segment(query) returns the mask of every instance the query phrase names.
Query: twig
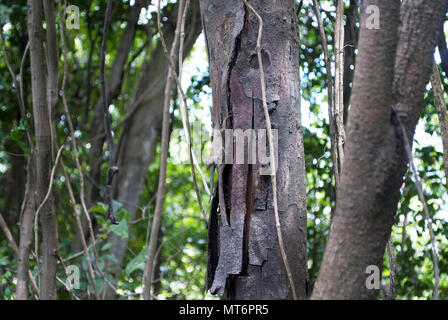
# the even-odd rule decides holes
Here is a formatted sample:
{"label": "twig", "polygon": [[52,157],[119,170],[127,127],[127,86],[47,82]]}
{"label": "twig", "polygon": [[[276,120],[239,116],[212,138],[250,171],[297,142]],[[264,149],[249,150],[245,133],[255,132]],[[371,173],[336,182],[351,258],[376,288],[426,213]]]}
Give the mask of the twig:
{"label": "twig", "polygon": [[428,230],[429,230],[432,249],[432,253],[434,272],[434,292],[433,299],[438,301],[439,297],[439,267],[435,236],[432,226],[432,219],[431,219],[424,195],[421,183],[419,178],[418,173],[415,167],[413,156],[410,143],[407,136],[405,128],[401,121],[400,117],[394,107],[393,108],[394,114],[399,128],[401,137],[414,179],[415,186],[416,186],[420,202],[422,203]]}
{"label": "twig", "polygon": [[442,142],[443,148],[443,158],[445,174],[446,182],[446,186],[448,189],[448,121],[446,105],[445,101],[443,88],[439,70],[436,64],[434,62],[433,67],[433,71],[431,77],[431,84],[433,89],[434,95],[434,101],[437,111],[441,133]]}
{"label": "twig", "polygon": [[[200,167],[194,153],[192,151],[192,146],[190,132],[187,125],[187,116],[189,119],[188,110],[182,98],[179,102],[184,132],[187,139],[188,144],[189,148],[189,152],[191,153],[191,157],[190,162],[193,162],[196,169],[201,177],[205,191],[210,198],[211,195],[210,189],[207,184],[205,176]],[[180,41],[178,59],[179,63],[178,64],[179,72],[178,76],[179,80],[179,83],[181,83],[182,77],[183,57],[183,53],[185,34],[185,25],[186,17],[190,3],[190,0],[187,0],[184,10],[182,18],[180,37]],[[206,217],[203,218],[207,221]],[[181,95],[179,91],[179,97]],[[199,197],[198,193],[196,197]]]}
{"label": "twig", "polygon": [[330,138],[331,150],[333,165],[333,170],[335,182],[335,189],[337,189],[339,182],[339,170],[337,152],[335,145],[337,143],[337,139],[335,130],[334,125],[334,117],[333,84],[333,79],[331,69],[331,64],[330,55],[328,49],[327,39],[322,19],[321,17],[319,4],[317,0],[313,0],[314,6],[314,11],[318,22],[320,34],[324,55],[327,78],[328,104],[329,127],[330,131]]}
{"label": "twig", "polygon": [[[4,232],[7,238],[7,239],[18,257],[19,254],[19,249],[13,237],[11,232],[4,219],[1,213],[0,214],[0,225]],[[39,290],[36,283],[30,270],[28,270],[28,276],[32,285],[33,289],[37,295],[39,294]]]}
{"label": "twig", "polygon": [[22,103],[22,99],[20,97],[20,93],[19,86],[17,82],[17,77],[14,71],[13,70],[8,58],[7,53],[6,46],[2,30],[0,30],[0,39],[4,57],[5,64],[6,64],[9,71],[12,77],[13,82],[16,93],[19,103],[21,113],[22,117],[25,115],[24,106]]}
{"label": "twig", "polygon": [[[93,245],[94,241],[92,241],[92,245],[88,247],[85,238],[83,228],[78,211],[77,206],[77,202],[72,189],[70,180],[64,164],[61,158],[61,165],[65,179],[66,186],[68,191],[71,202],[74,210],[74,214],[77,225],[80,235],[81,242],[83,249],[82,254],[85,256],[87,264],[89,274],[93,282],[94,292],[97,300],[99,299],[98,290],[96,284],[91,258],[89,254],[89,250]],[[81,255],[78,253],[62,261],[66,262]],[[87,223],[91,225],[91,221],[89,219]],[[93,229],[89,227],[89,231]],[[94,255],[95,259],[98,258]]]}
{"label": "twig", "polygon": [[111,12],[113,0],[108,0],[104,22],[103,33],[100,51],[100,71],[101,93],[104,117],[104,125],[107,138],[107,142],[109,150],[109,166],[107,174],[105,194],[105,202],[108,206],[107,218],[111,221],[112,224],[118,224],[118,219],[114,213],[112,201],[112,184],[114,176],[118,171],[118,167],[115,166],[114,155],[114,143],[111,128],[111,123],[106,93],[105,72],[105,57],[107,37],[111,16]]}
{"label": "twig", "polygon": [[[59,1],[59,21],[61,32],[61,40],[64,62],[64,69],[63,80],[61,88],[61,94],[65,113],[69,127],[76,166],[80,177],[80,198],[82,210],[87,220],[91,240],[95,263],[98,270],[104,283],[108,283],[107,279],[99,267],[98,256],[96,249],[96,242],[91,220],[85,203],[84,186],[84,179],[77,149],[76,138],[74,134],[74,127],[71,118],[66,98],[65,92],[66,78],[68,70],[66,55],[66,50],[64,34],[63,30],[64,30],[62,15],[61,3]],[[96,298],[99,299],[98,290],[97,288],[92,265],[85,240],[81,222],[77,211],[75,198],[69,182],[68,175],[63,166],[63,170],[66,178],[66,184],[75,209],[75,216],[80,234],[81,241],[88,265],[90,276],[92,280]],[[103,299],[106,291],[103,288]]]}
{"label": "twig", "polygon": [[56,280],[61,284],[62,284],[65,289],[70,293],[75,300],[80,300],[80,298],[73,292],[72,288],[71,288],[61,279],[57,276],[56,275]]}
{"label": "twig", "polygon": [[23,70],[25,61],[27,54],[29,51],[30,44],[28,40],[21,62],[19,75],[20,83],[19,81],[20,89],[20,97],[22,102],[20,103],[22,104],[24,108],[22,116],[26,118],[25,105],[23,87]]}
{"label": "twig", "polygon": [[344,5],[343,0],[337,0],[337,6],[335,30],[335,100],[335,104],[334,108],[337,131],[337,144],[339,156],[339,162],[340,170],[342,170],[342,166],[344,159],[344,151],[345,133],[343,121],[344,112],[343,89],[344,56]]}
{"label": "twig", "polygon": [[[169,109],[171,97],[171,90],[173,83],[173,73],[175,69],[171,67],[169,67],[166,81],[163,114],[161,149],[161,156],[156,203],[154,211],[154,216],[151,228],[151,235],[149,240],[148,251],[143,276],[143,298],[148,301],[151,297],[152,277],[154,264],[154,260],[157,247],[158,236],[161,222],[165,195],[167,164],[170,134],[169,125]],[[179,36],[181,20],[181,14],[183,6],[183,0],[179,0],[178,7],[178,15],[175,32],[170,54],[170,59],[175,56]],[[160,25],[160,0],[159,0],[157,10],[157,19],[161,40],[162,42],[162,37]]]}
{"label": "twig", "polygon": [[10,243],[16,253],[18,253],[18,248],[17,244],[16,244],[11,232],[10,231],[8,226],[1,213],[0,214],[0,226],[3,230],[5,234],[7,239]]}
{"label": "twig", "polygon": [[[166,57],[167,57],[173,76],[175,80],[186,110],[187,103],[186,96],[182,88],[182,86],[176,70],[175,64],[169,53],[160,24],[160,5],[159,10],[157,18],[158,18],[157,23],[161,43]],[[197,184],[194,162],[194,156],[191,149],[191,139],[189,139],[189,146],[190,166],[191,166],[193,182],[199,207],[202,214],[204,220],[207,222],[207,218],[205,213],[203,209],[202,202],[200,198],[199,191]],[[187,128],[188,134],[190,131],[190,124],[188,114],[188,110],[185,117]],[[205,182],[205,178],[203,181]],[[187,138],[188,139],[189,133]]]}
{"label": "twig", "polygon": [[[8,59],[6,46],[3,34],[0,29],[0,40],[4,57],[5,62],[12,78],[14,86],[16,90],[16,95],[18,100],[20,113],[22,119],[25,124],[26,120],[26,114],[24,98],[23,89],[23,81],[22,77],[23,73],[23,67],[26,55],[29,50],[29,41],[27,44],[23,55],[21,60],[20,71],[20,75],[19,73],[20,81],[18,85],[17,81],[17,77]],[[27,127],[26,133],[29,146],[32,151],[33,148],[33,143],[28,129]]]}
{"label": "twig", "polygon": [[391,237],[388,241],[388,248],[387,246],[388,252],[389,263],[390,279],[390,286],[389,299],[391,300],[395,300],[396,298],[396,262],[395,249]]}
{"label": "twig", "polygon": [[277,197],[276,172],[275,153],[271,123],[267,104],[266,93],[266,86],[264,77],[263,64],[261,52],[261,43],[263,27],[263,20],[256,10],[249,4],[247,0],[242,0],[247,7],[255,14],[259,22],[259,26],[256,49],[257,51],[258,60],[263,107],[266,120],[266,126],[268,134],[270,157],[270,164],[272,171],[271,176],[271,180],[273,192],[273,202],[276,225],[278,239],[281,253],[293,295],[293,299],[297,300],[295,285],[291,270],[288,262],[283,239],[282,234],[278,210]]}
{"label": "twig", "polygon": [[[68,285],[58,277],[56,277],[57,281],[59,281],[64,287],[72,296],[75,300],[80,300],[73,291],[73,288],[69,285]],[[64,274],[67,276],[69,275],[66,268],[64,261],[58,252],[57,256],[59,261],[62,266],[64,270]]]}
{"label": "twig", "polygon": [[[27,126],[25,130],[28,144],[30,148],[30,156],[26,167],[27,169],[27,184],[23,200],[19,218],[20,226],[20,236],[18,252],[17,252],[19,264],[18,269],[18,282],[16,290],[16,299],[26,299],[26,285],[22,287],[23,281],[26,283],[25,275],[22,272],[22,267],[27,268],[27,275],[37,294],[39,294],[39,290],[29,269],[28,262],[29,262],[28,253],[24,252],[21,256],[21,249],[28,248],[28,244],[32,237],[32,231],[25,236],[21,233],[23,229],[30,230],[32,229],[32,215],[34,212],[34,200],[33,203],[33,208],[28,208],[27,215],[26,226],[22,218],[25,211],[25,204],[29,202],[30,197],[34,197],[33,190],[30,190],[30,182],[34,177],[30,179],[30,171],[32,171],[33,163],[34,145],[32,141],[29,126]],[[17,94],[19,109],[22,120],[26,125],[26,114],[23,90],[23,70],[24,62],[30,46],[29,41],[28,41],[21,60],[19,79],[20,79],[19,86],[19,94]],[[6,63],[13,79],[14,85],[17,87],[16,76],[9,63],[7,56],[6,46],[3,38],[3,34],[1,34],[2,47]],[[29,249],[25,249],[26,252]]]}
{"label": "twig", "polygon": [[[81,252],[78,252],[66,258],[62,259],[63,260],[59,262],[61,263],[61,262],[65,263],[77,258],[81,256],[87,254],[83,251],[79,251]],[[91,245],[87,247],[87,250],[90,250],[91,246]]]}

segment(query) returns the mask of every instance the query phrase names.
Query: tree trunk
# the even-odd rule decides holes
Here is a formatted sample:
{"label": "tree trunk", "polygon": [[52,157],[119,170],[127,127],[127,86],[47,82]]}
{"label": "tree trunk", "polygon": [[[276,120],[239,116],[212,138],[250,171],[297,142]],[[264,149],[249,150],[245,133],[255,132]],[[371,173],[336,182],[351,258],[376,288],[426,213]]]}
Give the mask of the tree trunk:
{"label": "tree trunk", "polygon": [[[330,233],[315,289],[313,293],[313,299],[373,299],[377,297],[378,290],[367,288],[366,282],[368,275],[366,268],[372,264],[382,270],[383,259],[386,246],[393,224],[407,163],[407,159],[397,119],[398,116],[406,129],[409,141],[412,141],[414,132],[423,104],[423,96],[430,76],[434,50],[443,18],[447,8],[447,1],[441,0],[428,2],[417,0],[406,0],[401,5],[401,0],[378,0],[361,3],[361,26],[358,55],[348,123],[348,135],[346,147],[346,156],[341,175],[341,185],[338,190],[336,211],[332,223]],[[380,29],[367,29],[366,19],[371,15],[366,13],[366,5],[377,5],[381,16]]]}
{"label": "tree trunk", "polygon": [[20,232],[20,239],[18,253],[18,263],[17,278],[16,296],[17,300],[27,300],[28,293],[29,269],[29,258],[31,245],[33,237],[32,227],[35,208],[35,174],[34,169],[35,163],[33,159],[33,155],[31,155],[27,166],[26,187],[23,206],[21,210],[21,218],[19,222]]}
{"label": "tree trunk", "polygon": [[[253,164],[217,164],[219,177],[209,224],[209,244],[208,289],[214,294],[218,294],[227,299],[292,299],[292,293],[280,251],[275,223],[271,178],[260,174],[261,165],[259,159]],[[304,155],[300,111],[299,50],[299,34],[294,0],[271,1],[265,0],[251,0],[250,3],[260,15],[264,23],[261,47],[263,66],[267,87],[267,100],[273,129],[278,130],[277,193],[281,227],[288,260],[293,276],[298,298],[303,300],[306,295],[307,270],[306,265],[306,204]],[[201,0],[201,10],[208,51],[213,102],[213,124],[215,129],[267,129],[263,109],[256,46],[259,24],[255,15],[245,7],[242,0]],[[233,140],[224,143],[233,145]]]}
{"label": "tree trunk", "polygon": [[[42,0],[28,0],[28,30],[30,45],[30,58],[32,85],[32,96],[35,134],[36,138],[36,147],[35,151],[36,161],[36,202],[39,206],[44,199],[47,193],[49,185],[52,160],[51,159],[51,136],[49,112],[47,107],[45,57],[43,45],[42,8]],[[40,217],[42,232],[42,264],[39,299],[56,299],[56,255],[58,248],[57,222],[53,206],[53,198],[51,193],[40,211]]]}

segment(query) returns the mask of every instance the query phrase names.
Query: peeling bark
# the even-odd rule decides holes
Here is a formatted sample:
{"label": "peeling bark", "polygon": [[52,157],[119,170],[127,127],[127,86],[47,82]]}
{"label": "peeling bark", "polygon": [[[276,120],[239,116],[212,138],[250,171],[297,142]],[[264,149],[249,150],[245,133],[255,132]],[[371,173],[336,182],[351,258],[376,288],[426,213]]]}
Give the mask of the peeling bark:
{"label": "peeling bark", "polygon": [[[291,299],[292,295],[287,275],[282,260],[275,224],[270,177],[260,175],[261,164],[258,160],[253,164],[247,163],[248,150],[245,146],[245,164],[237,164],[233,155],[234,164],[217,164],[219,177],[211,212],[208,237],[209,243],[208,281],[207,288],[226,299]],[[306,265],[306,212],[305,169],[300,114],[300,96],[298,38],[297,18],[295,14],[295,2],[289,0],[275,1],[258,0],[249,2],[261,16],[264,22],[264,30],[262,40],[262,57],[267,89],[267,97],[273,129],[278,129],[278,161],[277,180],[279,213],[288,261],[293,271],[293,277],[299,299],[304,299],[307,276]],[[213,100],[213,121],[215,129],[266,129],[266,124],[262,104],[256,45],[258,30],[258,19],[245,8],[241,0],[222,1],[212,0],[201,0],[201,10],[208,52]],[[234,141],[224,141],[232,145]]]}

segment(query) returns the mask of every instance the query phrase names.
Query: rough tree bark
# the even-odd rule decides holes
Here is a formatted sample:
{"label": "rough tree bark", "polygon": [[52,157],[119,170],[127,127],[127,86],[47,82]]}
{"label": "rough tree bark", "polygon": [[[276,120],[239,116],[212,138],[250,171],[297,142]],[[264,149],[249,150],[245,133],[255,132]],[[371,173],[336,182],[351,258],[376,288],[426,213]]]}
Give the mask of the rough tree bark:
{"label": "rough tree bark", "polygon": [[[35,157],[36,155],[36,203],[40,205],[45,198],[49,185],[52,160],[51,159],[51,136],[49,112],[47,106],[45,57],[43,45],[42,0],[28,0],[28,30],[30,45],[30,57],[32,89],[33,116],[36,140]],[[41,209],[40,216],[42,235],[42,270],[39,286],[39,299],[56,299],[56,261],[58,246],[58,240],[57,223],[53,205],[53,198],[51,194]]]}
{"label": "rough tree bark", "polygon": [[[438,37],[441,24],[447,8],[447,1],[441,0],[428,2],[417,0],[372,0],[361,2],[361,27],[357,63],[348,122],[348,134],[345,160],[341,174],[341,185],[337,195],[337,205],[318,279],[313,295],[313,299],[375,299],[379,291],[366,289],[366,267],[373,264],[382,270],[384,253],[396,212],[407,161],[397,117],[406,128],[408,138],[411,142],[423,104],[423,96],[430,76],[434,50]],[[368,5],[379,6],[381,17],[380,29],[367,29],[366,20],[369,16],[365,11]]]}
{"label": "rough tree bark", "polygon": [[[207,288],[227,299],[291,299],[292,295],[286,271],[283,263],[277,236],[272,199],[272,189],[270,176],[260,176],[260,159],[254,164],[247,164],[248,151],[245,146],[245,164],[217,164],[218,180],[209,223],[209,254]],[[299,36],[294,0],[269,1],[265,0],[251,0],[250,3],[261,16],[264,22],[264,30],[262,40],[262,57],[267,89],[267,98],[273,129],[278,129],[278,161],[277,180],[279,213],[286,252],[299,299],[305,298],[307,277],[306,262],[306,205],[304,156],[300,112],[299,51]],[[213,102],[213,124],[215,129],[266,129],[263,109],[256,46],[259,24],[255,15],[239,0],[220,1],[216,0],[201,0],[201,10],[208,51]]]}

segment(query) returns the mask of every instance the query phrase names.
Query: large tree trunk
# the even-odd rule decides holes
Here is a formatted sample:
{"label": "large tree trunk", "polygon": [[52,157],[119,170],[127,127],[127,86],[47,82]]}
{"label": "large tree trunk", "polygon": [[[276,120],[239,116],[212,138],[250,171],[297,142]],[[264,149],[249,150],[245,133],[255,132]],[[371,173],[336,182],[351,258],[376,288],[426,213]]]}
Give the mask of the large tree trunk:
{"label": "large tree trunk", "polygon": [[[28,30],[30,45],[30,58],[32,86],[33,115],[36,140],[35,150],[36,162],[36,202],[39,206],[43,201],[47,193],[49,185],[52,160],[51,159],[51,136],[49,112],[47,106],[45,57],[43,45],[42,6],[42,0],[28,0]],[[53,206],[53,198],[51,193],[40,211],[40,216],[42,235],[42,261],[39,299],[56,299],[56,261],[58,246],[57,222]]]}
{"label": "large tree trunk", "polygon": [[[147,176],[147,169],[150,163],[154,160],[156,147],[160,139],[163,110],[163,95],[168,69],[168,61],[159,42],[151,54],[151,58],[144,64],[144,71],[134,90],[131,106],[137,103],[135,111],[125,124],[121,135],[117,153],[117,165],[120,170],[115,178],[113,193],[114,199],[122,203],[124,208],[129,211],[131,218],[135,219],[144,182]],[[198,1],[194,0],[191,4],[186,23],[187,27],[184,48],[184,58],[190,52],[202,29]],[[112,251],[118,263],[111,262],[107,264],[107,270],[115,274],[115,282],[121,274],[121,265],[127,248],[128,240],[112,235],[110,240],[114,243]],[[166,42],[172,43],[174,31],[170,29],[164,33]],[[115,298],[115,293],[109,289],[107,299]],[[172,10],[177,13],[177,8]],[[177,20],[173,16],[172,21]]]}
{"label": "large tree trunk", "polygon": [[[270,176],[261,176],[259,158],[255,164],[217,164],[219,176],[218,185],[210,218],[209,241],[208,290],[227,299],[292,299],[292,293],[282,258],[275,225],[272,188]],[[305,299],[307,278],[306,259],[306,204],[304,155],[300,111],[299,50],[299,34],[294,0],[271,1],[267,0],[251,0],[250,3],[261,16],[264,23],[264,30],[261,44],[263,65],[267,89],[267,97],[273,129],[278,129],[278,147],[277,194],[281,227],[288,260],[293,276],[298,298]],[[259,23],[255,15],[245,7],[242,0],[201,0],[201,10],[208,51],[213,99],[213,120],[215,129],[267,129],[263,111],[259,71],[256,48]]]}
{"label": "large tree trunk", "polygon": [[[337,205],[318,279],[313,295],[313,299],[372,299],[377,297],[378,290],[368,289],[366,285],[367,275],[366,270],[369,265],[377,266],[381,271],[386,244],[389,238],[395,215],[407,162],[397,118],[398,116],[406,129],[409,141],[412,141],[415,128],[422,109],[424,92],[430,76],[434,50],[443,18],[447,8],[447,1],[443,0],[427,1],[413,0],[385,0],[363,1],[361,8],[361,28],[357,61],[348,125],[348,135],[346,147],[346,155],[341,174],[341,183],[337,196]],[[370,16],[366,12],[366,5],[377,5],[381,16],[381,24],[379,29],[367,29],[365,20]],[[397,116],[392,108],[399,110]]]}

